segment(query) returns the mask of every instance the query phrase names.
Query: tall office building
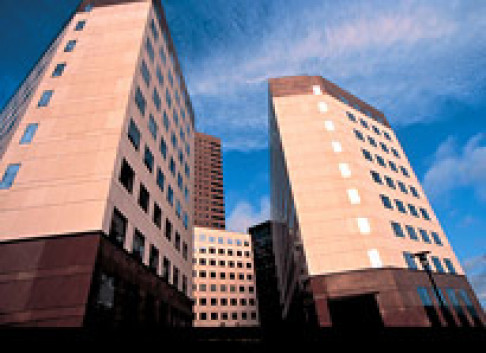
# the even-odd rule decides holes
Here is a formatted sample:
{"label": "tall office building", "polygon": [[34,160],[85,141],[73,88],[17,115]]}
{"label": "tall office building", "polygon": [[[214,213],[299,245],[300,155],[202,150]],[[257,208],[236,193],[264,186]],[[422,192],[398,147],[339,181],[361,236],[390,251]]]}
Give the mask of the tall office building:
{"label": "tall office building", "polygon": [[225,212],[223,182],[222,157],[221,148],[221,140],[217,137],[197,132],[195,134],[195,165],[194,208],[194,223],[196,226],[225,229]]}
{"label": "tall office building", "polygon": [[382,113],[353,95],[321,77],[299,76],[269,79],[270,103],[269,127],[271,152],[271,195],[272,217],[275,222],[273,237],[284,318],[289,322],[304,322],[317,326],[335,326],[352,324],[398,326],[484,326],[484,314],[457,258],[396,136]]}
{"label": "tall office building", "polygon": [[194,309],[194,327],[254,327],[259,325],[258,307],[255,286],[255,277],[252,246],[249,234],[238,233],[212,228],[194,227],[193,294],[195,304]]}
{"label": "tall office building", "polygon": [[194,115],[160,1],[140,0],[84,0],[1,114],[0,143],[4,152],[0,164],[0,251],[0,324],[36,326],[133,325],[141,322],[169,326],[191,325],[192,320],[191,283],[192,277],[193,183]]}

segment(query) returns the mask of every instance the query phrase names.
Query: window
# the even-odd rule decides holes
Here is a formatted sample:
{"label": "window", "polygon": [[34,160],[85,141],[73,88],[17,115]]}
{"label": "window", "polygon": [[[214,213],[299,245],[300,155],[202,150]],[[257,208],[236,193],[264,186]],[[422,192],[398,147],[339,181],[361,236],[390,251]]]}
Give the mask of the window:
{"label": "window", "polygon": [[149,269],[153,271],[155,273],[157,273],[158,268],[159,264],[159,250],[153,245],[150,246],[149,261]]}
{"label": "window", "polygon": [[170,94],[168,89],[166,89],[166,99],[167,105],[169,108],[169,110],[172,106],[172,103]]}
{"label": "window", "polygon": [[370,127],[368,126],[367,122],[363,119],[361,117],[360,122],[361,126],[362,126],[367,129]]}
{"label": "window", "polygon": [[408,191],[405,185],[405,184],[400,181],[397,181],[398,184],[401,191],[402,192],[406,194],[408,194]]}
{"label": "window", "polygon": [[385,161],[384,160],[381,156],[377,155],[376,154],[376,159],[379,165],[383,167],[386,167]]}
{"label": "window", "polygon": [[402,228],[400,224],[396,222],[391,222],[391,225],[395,235],[398,237],[404,238],[405,236],[405,235]]}
{"label": "window", "polygon": [[172,283],[174,287],[178,288],[179,282],[179,269],[175,266],[173,266],[173,279]]}
{"label": "window", "polygon": [[394,172],[398,172],[398,170],[395,163],[392,161],[388,161],[390,167]]}
{"label": "window", "polygon": [[386,139],[390,141],[391,141],[391,138],[389,134],[385,131],[383,133]]}
{"label": "window", "polygon": [[126,233],[127,224],[127,220],[125,216],[115,207],[113,213],[109,234],[109,238],[122,247],[124,245]]}
{"label": "window", "polygon": [[374,171],[370,171],[373,181],[379,184],[382,184],[383,183],[379,173],[378,173]]}
{"label": "window", "polygon": [[140,69],[142,76],[143,80],[144,80],[147,87],[149,87],[151,78],[149,70],[144,60],[143,59],[141,65]]}
{"label": "window", "polygon": [[166,131],[168,131],[170,123],[167,115],[165,111],[164,110],[163,119],[163,123]]}
{"label": "window", "polygon": [[181,218],[181,205],[178,199],[176,199],[176,216],[179,218]]}
{"label": "window", "polygon": [[388,176],[384,176],[386,183],[390,188],[395,189],[396,189],[396,187],[394,183],[393,179],[392,179],[389,177]]}
{"label": "window", "polygon": [[390,198],[382,194],[380,194],[380,197],[385,208],[392,209],[393,209],[393,206],[391,202]]}
{"label": "window", "polygon": [[403,252],[403,255],[409,269],[418,270],[418,268],[417,264],[413,255],[407,252]]}
{"label": "window", "polygon": [[170,242],[172,235],[172,223],[168,220],[170,219],[166,219],[165,230],[165,236]]}
{"label": "window", "polygon": [[145,236],[137,229],[135,229],[135,231],[133,239],[133,248],[132,252],[135,257],[136,258],[140,261],[143,262],[145,243]]}
{"label": "window", "polygon": [[173,176],[175,176],[176,170],[174,159],[171,156],[169,163],[169,169]]}
{"label": "window", "polygon": [[408,235],[409,233],[410,238],[414,240],[418,240],[418,238],[417,234],[415,230],[412,226],[408,225],[406,227]]}
{"label": "window", "polygon": [[156,203],[154,203],[153,217],[153,221],[156,226],[160,229],[161,228],[162,218],[162,212],[160,206]]}
{"label": "window", "polygon": [[424,208],[420,208],[420,213],[421,211],[422,217],[426,220],[430,220],[429,214],[428,213]]}
{"label": "window", "polygon": [[407,212],[404,206],[403,202],[397,199],[395,199],[395,203],[398,209],[401,213],[407,213]]}
{"label": "window", "polygon": [[158,30],[157,30],[155,21],[153,20],[155,19],[151,19],[150,26],[152,34],[155,40],[157,40],[159,36]]}
{"label": "window", "polygon": [[64,52],[72,52],[74,49],[76,45],[77,41],[75,40],[69,40],[66,45],[64,49]]}
{"label": "window", "polygon": [[66,63],[59,63],[61,64],[57,64],[52,74],[52,77],[57,77],[62,76],[64,70],[66,65]]}
{"label": "window", "polygon": [[419,229],[419,232],[421,236],[423,241],[427,243],[430,243],[430,239],[428,234],[426,230],[422,229]]}
{"label": "window", "polygon": [[438,233],[436,232],[431,232],[432,238],[433,238],[435,243],[438,245],[442,245],[442,243]]}
{"label": "window", "polygon": [[385,153],[389,153],[389,151],[386,145],[387,144],[385,144],[382,142],[380,142],[380,145],[382,149]]}
{"label": "window", "polygon": [[417,290],[419,296],[424,307],[433,307],[433,303],[431,298],[426,287],[418,287]]}
{"label": "window", "polygon": [[391,150],[393,154],[396,158],[400,158],[400,154],[399,153],[396,149],[392,147]]}
{"label": "window", "polygon": [[413,196],[417,198],[421,198],[420,197],[416,188],[412,186],[410,186],[410,190]]}
{"label": "window", "polygon": [[403,175],[407,177],[411,177],[410,176],[407,169],[405,167],[401,166],[400,165],[400,169]]}
{"label": "window", "polygon": [[168,203],[172,206],[173,206],[174,200],[174,196],[172,187],[169,185],[168,184],[167,199]]}
{"label": "window", "polygon": [[444,273],[445,272],[441,262],[439,258],[435,256],[431,256],[432,261],[435,267],[437,272],[442,273]]}
{"label": "window", "polygon": [[20,141],[20,144],[30,144],[38,128],[38,123],[31,123],[27,125],[23,135]]}
{"label": "window", "polygon": [[375,140],[371,136],[367,136],[367,138],[369,142],[373,147],[377,147],[377,144]]}
{"label": "window", "polygon": [[75,27],[75,31],[80,31],[84,29],[86,22],[85,20],[82,20],[78,21]]}
{"label": "window", "polygon": [[135,94],[135,102],[142,116],[142,118],[145,114],[146,105],[146,101],[139,87],[137,87]]}
{"label": "window", "polygon": [[375,134],[380,135],[381,133],[380,131],[376,126],[372,125],[372,129]]}
{"label": "window", "polygon": [[165,175],[164,174],[161,169],[162,168],[157,168],[157,184],[161,192],[165,191],[164,190]]}
{"label": "window", "polygon": [[371,154],[368,150],[364,149],[362,149],[362,153],[366,160],[367,159],[369,161],[373,161],[372,155]]}
{"label": "window", "polygon": [[128,131],[128,137],[132,144],[135,148],[138,151],[140,143],[140,132],[133,119],[130,119],[130,121]]}
{"label": "window", "polygon": [[182,253],[184,259],[187,260],[188,258],[188,247],[187,243],[183,242]]}
{"label": "window", "polygon": [[158,139],[157,138],[158,126],[152,114],[151,113],[149,117],[148,128],[154,140]]}
{"label": "window", "polygon": [[355,122],[357,121],[356,117],[351,113],[350,112],[346,112],[347,116],[350,121]]}
{"label": "window", "polygon": [[159,111],[161,110],[161,99],[158,92],[156,88],[154,88],[153,93],[153,97],[152,95],[153,102],[158,112]]}
{"label": "window", "polygon": [[148,210],[150,195],[148,191],[144,185],[142,184],[140,184],[139,198],[138,201],[140,207],[146,212],[148,212]]}
{"label": "window", "polygon": [[144,163],[148,170],[152,173],[153,171],[154,161],[154,157],[148,146],[145,146],[144,159]]}
{"label": "window", "polygon": [[363,134],[359,131],[355,129],[353,129],[354,135],[355,133],[356,138],[362,141],[364,141],[364,137]]}
{"label": "window", "polygon": [[419,215],[415,206],[411,204],[409,204],[407,205],[411,214],[416,217],[419,217]]}
{"label": "window", "polygon": [[152,62],[154,61],[154,51],[153,46],[148,36],[146,39],[146,47],[147,53],[149,57]]}
{"label": "window", "polygon": [[453,264],[451,260],[447,258],[444,258],[444,262],[450,274],[457,274],[457,273]]}
{"label": "window", "polygon": [[47,90],[43,92],[40,99],[38,103],[38,107],[44,107],[48,106],[54,92],[53,90]]}
{"label": "window", "polygon": [[120,183],[122,184],[129,193],[132,193],[135,174],[134,171],[125,159],[123,159],[120,173],[119,178]]}

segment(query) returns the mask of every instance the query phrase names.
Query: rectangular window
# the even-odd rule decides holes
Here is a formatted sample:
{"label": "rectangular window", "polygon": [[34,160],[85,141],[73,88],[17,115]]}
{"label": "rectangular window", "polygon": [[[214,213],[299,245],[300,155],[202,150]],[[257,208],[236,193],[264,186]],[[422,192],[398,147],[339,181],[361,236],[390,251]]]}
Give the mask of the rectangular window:
{"label": "rectangular window", "polygon": [[421,211],[422,217],[426,220],[430,220],[429,214],[428,213],[424,208],[420,208],[420,213]]}
{"label": "rectangular window", "polygon": [[373,147],[377,147],[377,144],[375,140],[371,136],[367,136],[367,138],[369,142]]}
{"label": "rectangular window", "polygon": [[353,122],[357,122],[357,120],[355,116],[351,113],[350,112],[346,112],[348,119]]}
{"label": "rectangular window", "polygon": [[159,83],[161,87],[162,86],[163,88],[164,83],[164,79],[163,75],[159,66],[157,65],[156,71],[156,75]]}
{"label": "rectangular window", "polygon": [[410,190],[413,196],[417,198],[420,198],[419,194],[416,188],[412,186],[410,186]]}
{"label": "rectangular window", "polygon": [[457,274],[457,273],[453,264],[451,260],[447,258],[444,258],[444,262],[450,274]]}
{"label": "rectangular window", "polygon": [[167,105],[169,108],[170,110],[172,103],[172,102],[170,94],[168,89],[166,89],[166,99]]}
{"label": "rectangular window", "polygon": [[133,240],[133,247],[132,252],[135,258],[142,262],[143,262],[145,243],[145,236],[137,229],[135,229]]}
{"label": "rectangular window", "polygon": [[438,233],[436,232],[431,232],[432,238],[433,238],[435,243],[438,245],[442,245],[442,243]]}
{"label": "rectangular window", "polygon": [[154,203],[153,217],[153,221],[155,225],[159,228],[161,228],[162,224],[162,212],[160,206],[156,203]]}
{"label": "rectangular window", "polygon": [[157,273],[159,265],[159,250],[153,245],[150,246],[149,261],[149,268],[153,273]]}
{"label": "rectangular window", "polygon": [[123,159],[120,173],[119,178],[120,183],[122,184],[129,193],[132,193],[135,174],[134,171],[125,159]]}
{"label": "rectangular window", "polygon": [[364,149],[362,149],[362,153],[366,160],[367,159],[369,161],[373,161],[372,155],[371,154],[368,150]]}
{"label": "rectangular window", "polygon": [[170,242],[172,235],[172,223],[168,220],[170,219],[166,219],[165,230],[165,236]]}
{"label": "rectangular window", "polygon": [[415,230],[412,226],[408,225],[407,224],[406,228],[408,235],[409,233],[410,238],[414,240],[418,240],[418,238],[417,234]]}
{"label": "rectangular window", "polygon": [[403,202],[397,199],[395,199],[395,203],[397,207],[398,210],[402,213],[407,213],[407,212],[404,206]]}
{"label": "rectangular window", "polygon": [[385,153],[389,153],[388,147],[382,142],[380,142],[380,145],[382,149]]}
{"label": "rectangular window", "polygon": [[84,29],[86,22],[85,20],[82,20],[78,21],[75,27],[75,31],[80,31]]}
{"label": "rectangular window", "polygon": [[390,161],[388,162],[390,167],[394,172],[398,172],[398,170],[395,163],[392,161]]}
{"label": "rectangular window", "polygon": [[439,258],[435,256],[431,256],[432,261],[435,267],[437,272],[439,273],[443,273],[445,272],[441,262]]}
{"label": "rectangular window", "polygon": [[149,146],[145,146],[144,157],[144,163],[147,168],[151,173],[153,172],[154,162],[154,158],[153,154],[148,147]]}
{"label": "rectangular window", "polygon": [[357,129],[353,129],[354,135],[355,133],[356,138],[362,141],[364,141],[364,137],[362,133],[358,130]]}
{"label": "rectangular window", "polygon": [[176,172],[176,168],[174,159],[171,156],[169,163],[169,169],[173,176],[175,177]]}
{"label": "rectangular window", "polygon": [[148,36],[146,39],[146,47],[147,53],[149,57],[152,62],[154,61],[154,51],[153,46]]}
{"label": "rectangular window", "polygon": [[175,240],[174,245],[176,250],[180,251],[181,243],[181,237],[179,233],[177,232],[175,232]]}
{"label": "rectangular window", "polygon": [[377,162],[380,166],[385,167],[386,167],[385,161],[384,160],[381,156],[377,155],[375,155],[376,157]]}
{"label": "rectangular window", "polygon": [[160,152],[164,159],[166,159],[167,153],[167,146],[165,140],[162,135],[160,143],[160,149],[159,147]]}
{"label": "rectangular window", "polygon": [[171,263],[169,259],[165,257],[164,256],[163,263],[163,268],[162,277],[168,282],[170,277],[170,273]]}
{"label": "rectangular window", "polygon": [[408,171],[405,167],[401,166],[400,165],[400,169],[403,175],[407,177],[410,177]]}
{"label": "rectangular window", "polygon": [[393,179],[392,179],[389,177],[388,176],[384,176],[386,183],[390,188],[395,189],[396,189],[396,187],[394,183]]}
{"label": "rectangular window", "polygon": [[162,193],[164,190],[165,176],[160,167],[158,168],[157,169],[157,177],[156,181],[159,188]]}
{"label": "rectangular window", "polygon": [[393,209],[393,206],[391,202],[390,198],[382,194],[380,194],[380,197],[383,204],[385,208],[392,209]]}
{"label": "rectangular window", "polygon": [[173,190],[171,186],[169,185],[168,184],[167,200],[170,205],[173,206],[174,198]]}
{"label": "rectangular window", "polygon": [[151,19],[150,27],[151,29],[152,34],[155,40],[157,40],[159,36],[158,30],[157,29],[156,24],[154,19]]}
{"label": "rectangular window", "polygon": [[416,265],[415,259],[413,255],[407,252],[403,252],[403,255],[409,269],[417,270],[418,268],[417,263]]}
{"label": "rectangular window", "polygon": [[38,128],[38,123],[31,123],[27,125],[23,135],[20,141],[20,144],[30,144]]}
{"label": "rectangular window", "polygon": [[143,79],[147,86],[148,87],[149,87],[151,78],[149,70],[144,60],[142,60],[141,66],[140,68],[142,76]]}
{"label": "rectangular window", "polygon": [[165,130],[168,131],[170,123],[167,115],[165,111],[164,110],[163,118],[163,122]]}
{"label": "rectangular window", "polygon": [[135,102],[142,116],[142,118],[145,114],[146,105],[146,101],[139,87],[137,87],[135,94]]}
{"label": "rectangular window", "polygon": [[181,218],[181,205],[179,201],[180,200],[176,200],[176,216],[179,218]]}
{"label": "rectangular window", "polygon": [[378,173],[374,171],[370,171],[372,178],[376,183],[381,184],[383,183],[379,173]]}
{"label": "rectangular window", "polygon": [[391,222],[391,225],[395,235],[398,237],[405,237],[405,235],[402,228],[400,224],[396,222]]}
{"label": "rectangular window", "polygon": [[140,132],[134,121],[131,119],[130,119],[128,131],[128,137],[132,144],[135,148],[138,151],[140,144]]}
{"label": "rectangular window", "polygon": [[405,185],[405,184],[400,181],[397,181],[398,184],[401,191],[402,192],[405,194],[408,194],[408,191]]}
{"label": "rectangular window", "polygon": [[150,195],[146,187],[142,184],[140,184],[140,188],[138,202],[139,206],[146,212],[148,212],[149,203],[150,197]]}
{"label": "rectangular window", "polygon": [[152,114],[150,114],[148,124],[148,128],[154,140],[158,139],[157,138],[158,128],[158,126]]}
{"label": "rectangular window", "polygon": [[157,90],[154,87],[153,94],[153,101],[155,106],[158,112],[161,108],[161,99]]}
{"label": "rectangular window", "polygon": [[415,206],[411,204],[408,204],[408,207],[411,214],[416,217],[419,217],[419,215],[417,211]]}
{"label": "rectangular window", "polygon": [[167,59],[163,46],[161,46],[159,50],[159,55],[164,65],[166,64]]}
{"label": "rectangular window", "polygon": [[109,237],[116,243],[120,246],[124,245],[126,233],[127,225],[127,220],[125,216],[115,207],[113,213],[109,234]]}
{"label": "rectangular window", "polygon": [[42,94],[40,99],[38,103],[38,107],[44,107],[48,106],[51,99],[53,95],[54,91],[52,90],[45,90]]}
{"label": "rectangular window", "polygon": [[178,288],[179,286],[179,269],[175,266],[173,266],[173,276],[172,283],[175,288]]}
{"label": "rectangular window", "polygon": [[74,49],[76,45],[77,41],[75,40],[69,40],[66,45],[64,49],[64,52],[72,52]]}
{"label": "rectangular window", "polygon": [[419,232],[424,242],[429,243],[430,243],[430,239],[426,230],[422,229],[419,229]]}
{"label": "rectangular window", "polygon": [[57,77],[62,76],[63,73],[66,66],[66,63],[59,63],[61,64],[57,64],[52,74],[52,77]]}

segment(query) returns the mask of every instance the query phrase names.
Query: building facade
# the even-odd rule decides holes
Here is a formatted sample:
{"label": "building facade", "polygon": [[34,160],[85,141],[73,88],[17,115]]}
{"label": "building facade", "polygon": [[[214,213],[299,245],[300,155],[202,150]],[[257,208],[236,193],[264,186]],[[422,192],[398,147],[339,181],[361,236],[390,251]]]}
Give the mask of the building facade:
{"label": "building facade", "polygon": [[212,228],[194,227],[193,291],[194,305],[194,319],[193,323],[195,327],[254,327],[259,325],[258,308],[255,286],[255,278],[251,240],[248,234],[238,233]]}
{"label": "building facade", "polygon": [[[270,107],[269,127],[271,158],[271,198],[274,245],[283,316],[288,323],[306,323],[312,326],[364,325],[407,326],[484,326],[484,314],[457,258],[396,136],[382,113],[345,90],[318,76],[298,76],[269,79]],[[427,251],[426,272],[418,260],[418,253]]]}
{"label": "building facade", "polygon": [[249,227],[254,255],[255,279],[258,304],[260,324],[263,329],[275,331],[282,323],[282,309],[280,303],[280,298],[275,255],[272,232],[273,227],[271,220]]}
{"label": "building facade", "polygon": [[1,271],[0,325],[114,325],[149,323],[171,326],[187,326],[191,324],[192,259],[194,140],[194,115],[175,50],[160,2],[147,0],[85,0],[78,8],[2,113],[1,126],[3,153],[0,166],[0,232]]}
{"label": "building facade", "polygon": [[195,175],[194,198],[194,225],[204,227],[208,227],[221,229],[225,229],[225,211],[223,181],[221,142],[220,138],[197,132],[195,134]]}

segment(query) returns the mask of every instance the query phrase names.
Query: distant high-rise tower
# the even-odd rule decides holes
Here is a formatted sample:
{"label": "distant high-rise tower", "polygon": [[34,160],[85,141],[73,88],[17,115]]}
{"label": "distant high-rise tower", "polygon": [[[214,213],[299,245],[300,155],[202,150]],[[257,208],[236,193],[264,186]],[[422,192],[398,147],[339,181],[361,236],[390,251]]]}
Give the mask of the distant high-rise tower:
{"label": "distant high-rise tower", "polygon": [[284,318],[288,321],[320,326],[358,325],[413,326],[484,326],[484,313],[444,232],[396,136],[382,113],[329,81],[317,76],[300,76],[269,79],[270,103],[271,197],[274,249]]}
{"label": "distant high-rise tower", "polygon": [[194,115],[175,50],[160,1],[140,0],[84,0],[0,116],[0,209],[0,271],[4,277],[0,294],[0,324],[59,326],[100,325],[104,326],[135,325],[140,322],[172,326],[190,325],[192,321],[192,304],[191,300],[193,209],[192,191],[194,163]]}
{"label": "distant high-rise tower", "polygon": [[195,167],[194,208],[194,224],[197,226],[225,229],[225,206],[224,201],[223,178],[221,143],[220,138],[197,132],[195,134]]}

